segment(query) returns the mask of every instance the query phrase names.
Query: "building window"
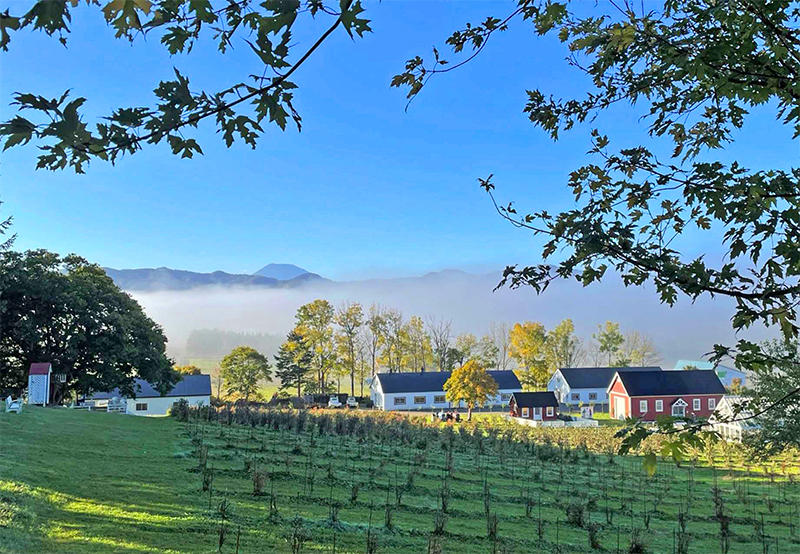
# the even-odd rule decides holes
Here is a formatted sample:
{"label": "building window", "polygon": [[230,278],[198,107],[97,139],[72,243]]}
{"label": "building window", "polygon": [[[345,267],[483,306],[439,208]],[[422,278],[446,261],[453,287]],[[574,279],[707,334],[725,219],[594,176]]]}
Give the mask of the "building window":
{"label": "building window", "polygon": [[553,417],[554,413],[554,409],[552,406],[548,406],[547,409],[547,416],[549,417]]}
{"label": "building window", "polygon": [[655,403],[655,411],[658,412],[663,412],[663,400],[656,400]]}
{"label": "building window", "polygon": [[571,396],[571,400],[574,401],[579,401],[580,399],[580,394],[578,393],[572,393]]}
{"label": "building window", "polygon": [[446,403],[446,396],[444,395],[438,395],[434,396],[434,403],[440,404],[442,403]]}
{"label": "building window", "polygon": [[500,396],[502,402],[508,402],[511,398],[511,394],[507,393],[501,394],[501,398]]}
{"label": "building window", "polygon": [[709,398],[708,401],[708,409],[711,411],[715,410],[716,406],[716,399],[714,398]]}
{"label": "building window", "polygon": [[597,393],[590,393],[589,392],[588,397],[590,401],[595,400],[597,400]]}
{"label": "building window", "polygon": [[695,411],[699,411],[701,408],[701,401],[699,398],[695,398],[694,400],[693,398],[693,410]]}
{"label": "building window", "polygon": [[530,416],[530,409],[527,407],[523,407],[522,410],[522,417],[525,418],[529,418]]}
{"label": "building window", "polygon": [[414,399],[414,404],[417,405],[422,405],[426,404],[427,400],[426,396],[415,396]]}
{"label": "building window", "polygon": [[405,405],[406,403],[406,397],[395,397],[394,400],[394,405]]}
{"label": "building window", "polygon": [[148,404],[146,403],[137,403],[135,409],[137,411],[147,411],[148,409]]}
{"label": "building window", "polygon": [[677,417],[685,417],[685,410],[686,404],[681,398],[673,404],[672,409],[672,416]]}
{"label": "building window", "polygon": [[639,407],[639,411],[645,414],[648,410],[648,401],[646,400],[640,400]]}

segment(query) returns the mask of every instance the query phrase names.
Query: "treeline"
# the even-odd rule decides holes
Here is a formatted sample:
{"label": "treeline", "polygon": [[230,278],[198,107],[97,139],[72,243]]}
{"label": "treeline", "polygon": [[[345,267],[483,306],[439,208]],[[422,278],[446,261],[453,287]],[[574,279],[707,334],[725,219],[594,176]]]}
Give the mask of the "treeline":
{"label": "treeline", "polygon": [[454,334],[451,321],[443,318],[412,316],[407,318],[398,310],[375,304],[366,309],[359,303],[345,302],[336,308],[327,300],[319,299],[299,307],[295,316],[295,325],[274,356],[274,375],[280,383],[281,389],[301,393],[326,393],[344,388],[363,397],[365,378],[380,372],[450,371],[473,359],[484,369],[516,370],[526,388],[542,388],[558,367],[647,365],[660,362],[660,355],[650,339],[638,332],[622,333],[619,324],[606,321],[588,341],[576,336],[573,321],[567,318],[549,331],[541,323],[529,321],[515,324],[493,323],[481,337],[468,333]]}
{"label": "treeline", "polygon": [[265,333],[252,333],[215,329],[199,329],[191,332],[186,340],[184,357],[189,358],[209,358],[220,359],[238,346],[248,346],[255,349],[264,354],[270,356],[276,353],[282,342],[282,336]]}

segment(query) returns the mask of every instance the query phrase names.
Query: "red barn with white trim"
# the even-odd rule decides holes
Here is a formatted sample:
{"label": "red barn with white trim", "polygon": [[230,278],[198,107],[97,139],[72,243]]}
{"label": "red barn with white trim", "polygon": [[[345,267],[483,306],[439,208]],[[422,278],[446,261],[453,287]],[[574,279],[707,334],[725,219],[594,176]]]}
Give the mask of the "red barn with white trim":
{"label": "red barn with white trim", "polygon": [[647,421],[655,421],[658,416],[693,417],[710,417],[726,392],[715,371],[691,370],[687,371],[641,372],[617,372],[608,388],[610,416],[619,419],[631,417]]}

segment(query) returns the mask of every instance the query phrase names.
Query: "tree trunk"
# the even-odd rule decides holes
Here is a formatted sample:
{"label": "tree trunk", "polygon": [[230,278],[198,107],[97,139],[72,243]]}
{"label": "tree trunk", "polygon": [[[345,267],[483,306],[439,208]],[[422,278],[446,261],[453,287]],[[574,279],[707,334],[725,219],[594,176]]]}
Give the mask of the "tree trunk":
{"label": "tree trunk", "polygon": [[471,421],[472,415],[472,404],[468,404],[468,421]]}
{"label": "tree trunk", "polygon": [[355,368],[351,369],[350,377],[351,383],[351,396],[355,396],[355,390],[354,386],[355,380]]}

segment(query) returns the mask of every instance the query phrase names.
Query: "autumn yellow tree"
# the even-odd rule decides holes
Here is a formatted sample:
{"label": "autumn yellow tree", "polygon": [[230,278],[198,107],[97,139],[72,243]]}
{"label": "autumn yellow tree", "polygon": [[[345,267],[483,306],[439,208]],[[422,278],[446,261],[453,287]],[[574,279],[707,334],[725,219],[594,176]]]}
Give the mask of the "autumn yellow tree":
{"label": "autumn yellow tree", "polygon": [[539,389],[545,386],[551,375],[547,343],[547,333],[543,324],[536,322],[527,321],[523,323],[516,323],[510,333],[509,356],[517,362],[520,369],[519,375],[522,385],[527,389]]}
{"label": "autumn yellow tree", "polygon": [[196,366],[190,364],[182,366],[175,365],[174,370],[182,375],[200,375],[202,372],[200,368]]}
{"label": "autumn yellow tree", "polygon": [[456,404],[462,400],[468,406],[468,420],[471,420],[473,408],[485,403],[498,394],[498,384],[485,369],[475,360],[470,360],[459,368],[453,371],[450,377],[444,384],[444,390],[448,401]]}

